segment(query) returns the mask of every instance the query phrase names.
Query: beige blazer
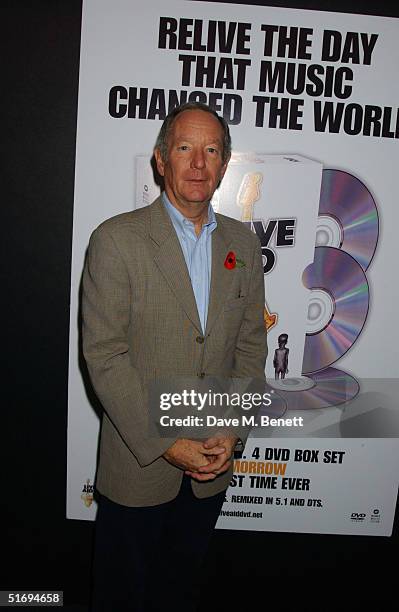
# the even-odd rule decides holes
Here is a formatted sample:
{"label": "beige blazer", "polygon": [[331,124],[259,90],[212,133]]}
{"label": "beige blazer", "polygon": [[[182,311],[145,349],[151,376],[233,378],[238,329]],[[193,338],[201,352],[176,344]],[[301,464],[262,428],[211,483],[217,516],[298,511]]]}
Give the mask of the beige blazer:
{"label": "beige blazer", "polygon": [[[257,236],[240,222],[216,213],[217,227],[212,234],[212,263],[209,307],[205,335],[202,331],[190,278],[178,238],[160,197],[154,203],[146,207],[111,218],[100,225],[91,236],[83,279],[83,348],[93,386],[104,409],[102,422],[96,484],[98,491],[114,501],[125,506],[148,506],[161,504],[177,496],[184,472],[164,459],[162,455],[176,439],[148,437],[148,428],[146,390],[150,379],[179,375],[188,376],[257,377],[263,379],[267,351],[266,334],[263,317],[264,299],[264,282],[260,244]],[[229,470],[214,480],[202,483],[192,480],[193,493],[200,498],[211,496],[228,487],[233,472]],[[230,250],[247,265],[229,270],[223,265]]]}

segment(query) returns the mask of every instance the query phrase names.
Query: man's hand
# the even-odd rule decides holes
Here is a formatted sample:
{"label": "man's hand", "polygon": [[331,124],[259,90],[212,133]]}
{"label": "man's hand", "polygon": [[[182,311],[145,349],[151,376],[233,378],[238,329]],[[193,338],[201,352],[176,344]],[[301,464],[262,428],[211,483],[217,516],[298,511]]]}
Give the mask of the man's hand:
{"label": "man's hand", "polygon": [[[203,443],[203,447],[207,450],[211,450],[213,454],[209,463],[198,468],[197,471],[186,470],[185,474],[190,476],[196,480],[201,481],[213,480],[218,475],[227,471],[231,464],[231,457],[238,439],[239,438],[221,434],[208,439]],[[214,453],[214,449],[224,448],[224,452],[220,453],[221,452]]]}
{"label": "man's hand", "polygon": [[[225,454],[226,450],[224,446],[220,446],[217,442],[208,444],[209,440],[204,443],[199,441],[181,438],[176,441],[162,456],[172,464],[191,473],[196,473],[200,468],[208,465],[216,459],[220,455]],[[216,474],[210,477],[215,478]]]}

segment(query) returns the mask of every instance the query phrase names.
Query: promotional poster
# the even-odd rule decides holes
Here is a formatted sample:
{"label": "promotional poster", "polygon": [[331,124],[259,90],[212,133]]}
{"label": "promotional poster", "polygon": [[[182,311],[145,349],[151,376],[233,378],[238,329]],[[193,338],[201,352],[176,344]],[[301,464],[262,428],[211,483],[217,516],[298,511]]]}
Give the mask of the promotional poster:
{"label": "promotional poster", "polygon": [[231,529],[373,535],[391,534],[397,494],[399,458],[397,411],[398,376],[395,313],[399,295],[396,279],[396,174],[399,138],[397,65],[399,24],[396,19],[291,9],[174,0],[167,4],[152,0],[138,10],[129,0],[84,0],[83,9],[76,161],[70,328],[67,518],[92,520],[96,515],[93,497],[99,425],[98,407],[82,374],[80,344],[79,291],[86,250],[91,232],[106,218],[150,204],[160,193],[150,164],[156,137],[166,113],[184,101],[207,102],[229,122],[234,152],[225,176],[211,203],[216,211],[245,223],[259,238],[262,248],[266,298],[264,317],[268,338],[267,380],[276,398],[266,426],[254,428],[244,450],[234,456],[235,471],[217,527]]}

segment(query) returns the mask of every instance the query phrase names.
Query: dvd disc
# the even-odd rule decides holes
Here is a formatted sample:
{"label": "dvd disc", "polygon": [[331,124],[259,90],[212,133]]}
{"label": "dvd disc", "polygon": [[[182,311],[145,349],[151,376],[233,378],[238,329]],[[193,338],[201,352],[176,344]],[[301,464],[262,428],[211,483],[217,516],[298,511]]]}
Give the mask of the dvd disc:
{"label": "dvd disc", "polygon": [[287,403],[283,397],[279,393],[276,389],[271,386],[267,380],[265,387],[265,391],[270,394],[271,402],[270,406],[262,405],[259,410],[257,414],[256,421],[259,425],[261,416],[267,415],[272,418],[278,417],[282,417],[285,413],[287,409]]}
{"label": "dvd disc", "polygon": [[351,347],[361,332],[367,316],[369,304],[369,290],[366,276],[362,268],[352,256],[342,250],[331,247],[315,247],[315,253],[314,262],[305,269],[302,280],[306,287],[328,295],[331,299],[332,306],[329,321],[323,323],[323,328],[306,334],[302,372],[306,374],[316,372],[328,367],[342,357]]}
{"label": "dvd disc", "polygon": [[339,248],[348,253],[362,266],[363,270],[367,269],[372,259],[377,245],[379,228],[378,214],[375,202],[369,191],[361,181],[349,173],[339,170],[323,169],[320,198],[319,213],[316,236],[316,246],[330,246]]}
{"label": "dvd disc", "polygon": [[280,388],[277,393],[286,401],[288,411],[291,410],[312,410],[337,406],[353,399],[359,393],[359,385],[355,378],[348,374],[336,368],[329,367],[322,371],[309,375],[314,382],[314,386],[309,389],[301,391],[285,391]]}

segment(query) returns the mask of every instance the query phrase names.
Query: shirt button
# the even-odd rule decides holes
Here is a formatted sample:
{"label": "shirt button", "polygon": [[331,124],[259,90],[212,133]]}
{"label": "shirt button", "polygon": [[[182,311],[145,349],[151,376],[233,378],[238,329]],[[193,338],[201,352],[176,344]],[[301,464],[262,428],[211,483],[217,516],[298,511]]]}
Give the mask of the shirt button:
{"label": "shirt button", "polygon": [[197,336],[196,338],[196,342],[200,344],[204,343],[204,337],[200,336]]}

